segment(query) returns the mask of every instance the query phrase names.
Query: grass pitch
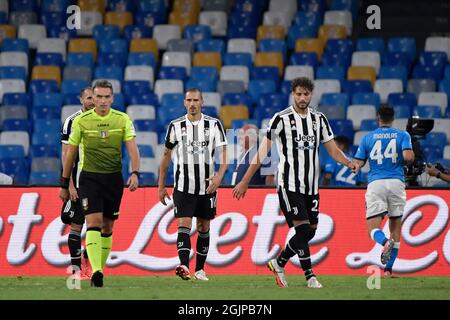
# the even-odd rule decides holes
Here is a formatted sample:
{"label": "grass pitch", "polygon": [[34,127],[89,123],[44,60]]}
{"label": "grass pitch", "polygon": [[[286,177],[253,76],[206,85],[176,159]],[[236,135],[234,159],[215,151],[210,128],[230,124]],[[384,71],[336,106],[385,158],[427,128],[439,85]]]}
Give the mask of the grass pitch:
{"label": "grass pitch", "polygon": [[194,281],[184,281],[175,276],[152,276],[140,277],[118,276],[105,276],[104,288],[91,288],[89,281],[81,281],[81,289],[68,289],[66,285],[67,277],[0,277],[0,300],[7,300],[33,299],[40,300],[94,300],[98,299],[117,300],[214,300],[308,300],[313,299],[338,300],[400,300],[404,299],[445,300],[450,300],[450,277],[412,277],[402,276],[390,278],[381,278],[380,289],[368,290],[367,285],[367,276],[319,276],[319,280],[325,288],[319,289],[308,289],[303,275],[288,275],[289,288],[278,288],[273,275],[243,276],[218,276],[210,275],[210,281],[206,282]]}

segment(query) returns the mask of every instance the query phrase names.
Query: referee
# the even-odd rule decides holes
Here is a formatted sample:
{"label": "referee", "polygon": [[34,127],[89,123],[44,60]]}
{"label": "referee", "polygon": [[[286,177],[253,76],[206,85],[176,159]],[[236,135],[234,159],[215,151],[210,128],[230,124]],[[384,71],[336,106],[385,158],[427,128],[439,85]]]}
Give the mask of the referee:
{"label": "referee", "polygon": [[314,84],[309,78],[301,77],[293,80],[291,84],[291,90],[294,100],[294,104],[274,115],[270,121],[266,136],[242,180],[236,185],[233,191],[233,197],[239,199],[244,197],[250,180],[260,166],[271,147],[273,141],[275,141],[280,159],[276,181],[280,206],[289,227],[295,227],[295,233],[277,259],[273,259],[268,262],[268,268],[273,272],[280,287],[288,287],[283,268],[292,256],[298,255],[309,288],[318,288],[322,287],[312,270],[309,245],[309,241],[314,237],[317,227],[319,210],[319,199],[318,186],[320,172],[319,159],[319,146],[321,142],[333,159],[355,171],[355,166],[336,145],[332,131],[327,119],[322,113],[311,110],[309,106],[314,88]]}
{"label": "referee", "polygon": [[130,191],[136,190],[138,186],[139,164],[140,160],[135,138],[135,130],[128,115],[111,108],[112,103],[114,98],[112,84],[105,80],[100,80],[95,83],[93,88],[95,108],[80,115],[74,119],[67,152],[63,165],[63,172],[61,180],[60,198],[64,201],[69,200],[69,193],[70,175],[80,146],[80,155],[79,196],[87,224],[86,243],[86,248],[93,271],[91,286],[98,287],[103,287],[103,270],[112,246],[112,236],[114,221],[118,219],[121,200],[124,186],[122,174],[122,155],[121,148],[124,141],[131,159],[132,172],[127,182]]}
{"label": "referee", "polygon": [[[192,279],[189,269],[189,263],[191,247],[190,236],[193,216],[197,218],[196,222],[198,235],[196,246],[196,266],[194,276],[196,280],[209,281],[204,270],[204,266],[208,253],[210,239],[209,235],[210,221],[216,215],[217,189],[221,182],[228,165],[227,163],[226,146],[227,142],[224,130],[219,120],[200,113],[203,103],[201,91],[197,89],[189,89],[185,94],[184,105],[188,114],[170,122],[166,136],[165,149],[160,163],[159,187],[159,198],[162,204],[166,205],[165,199],[170,198],[165,186],[166,175],[170,164],[172,153],[174,157],[175,181],[173,196],[175,216],[178,220],[178,229],[177,246],[180,263],[176,268],[176,274],[184,280]],[[219,154],[220,164],[219,171],[215,174],[214,159],[216,148]]]}

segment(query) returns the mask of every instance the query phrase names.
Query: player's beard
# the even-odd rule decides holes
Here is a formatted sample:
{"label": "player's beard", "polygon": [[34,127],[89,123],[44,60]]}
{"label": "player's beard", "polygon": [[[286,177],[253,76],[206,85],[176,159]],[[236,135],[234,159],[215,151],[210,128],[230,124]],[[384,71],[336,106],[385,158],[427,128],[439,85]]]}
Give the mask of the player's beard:
{"label": "player's beard", "polygon": [[310,102],[306,102],[304,106],[303,107],[300,103],[296,103],[295,101],[295,105],[297,109],[302,110],[306,110],[309,106]]}

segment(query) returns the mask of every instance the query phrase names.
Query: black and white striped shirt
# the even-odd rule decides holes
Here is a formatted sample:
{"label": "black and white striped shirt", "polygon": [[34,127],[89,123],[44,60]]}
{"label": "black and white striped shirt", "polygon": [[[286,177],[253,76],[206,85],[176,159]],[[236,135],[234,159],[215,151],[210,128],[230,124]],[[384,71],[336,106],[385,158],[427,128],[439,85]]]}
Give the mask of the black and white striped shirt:
{"label": "black and white striped shirt", "polygon": [[[83,113],[81,109],[66,118],[61,129],[61,143],[65,144],[69,144],[69,137],[71,133],[73,120],[79,115]],[[77,157],[75,161],[76,165],[74,165],[74,167],[72,171],[72,178],[75,186],[78,188],[78,172],[79,174],[78,166],[80,161],[79,156],[78,154]]]}
{"label": "black and white striped shirt", "polygon": [[308,109],[306,116],[301,116],[295,111],[293,106],[291,106],[275,114],[270,121],[267,131],[267,138],[275,142],[278,150],[280,161],[278,166],[277,185],[292,192],[298,192],[302,194],[311,195],[318,194],[318,188],[320,172],[319,157],[319,148],[320,142],[324,143],[334,138],[332,130],[324,114]]}
{"label": "black and white striped shirt", "polygon": [[174,149],[175,189],[182,192],[199,195],[204,195],[210,183],[206,179],[214,175],[214,158],[215,148],[226,145],[227,141],[225,133],[221,123],[218,119],[202,114],[201,119],[193,124],[186,115],[172,121],[168,128],[165,141],[165,146],[169,149]]}

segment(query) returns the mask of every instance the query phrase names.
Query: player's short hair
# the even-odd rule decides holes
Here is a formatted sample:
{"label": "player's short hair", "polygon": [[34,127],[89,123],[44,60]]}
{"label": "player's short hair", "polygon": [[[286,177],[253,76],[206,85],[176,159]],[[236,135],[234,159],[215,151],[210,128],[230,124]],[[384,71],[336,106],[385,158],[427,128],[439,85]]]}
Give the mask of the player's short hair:
{"label": "player's short hair", "polygon": [[92,90],[95,90],[95,88],[108,88],[110,89],[112,94],[113,94],[113,88],[112,83],[106,80],[99,80],[95,82],[93,87]]}
{"label": "player's short hair", "polygon": [[186,90],[185,95],[189,92],[196,92],[200,93],[200,98],[203,99],[202,92],[199,88],[197,88],[193,87],[195,88],[190,88]]}
{"label": "player's short hair", "polygon": [[390,105],[384,104],[378,109],[377,113],[380,119],[383,123],[390,123],[394,121],[394,110]]}
{"label": "player's short hair", "polygon": [[291,83],[291,91],[294,92],[298,86],[305,89],[311,92],[314,90],[314,84],[312,80],[306,77],[300,77],[293,79]]}
{"label": "player's short hair", "polygon": [[94,89],[90,86],[83,88],[80,92],[80,96],[79,94],[80,98],[81,98],[85,92],[85,91],[90,90],[92,91]]}

